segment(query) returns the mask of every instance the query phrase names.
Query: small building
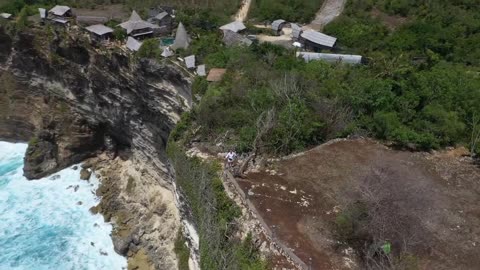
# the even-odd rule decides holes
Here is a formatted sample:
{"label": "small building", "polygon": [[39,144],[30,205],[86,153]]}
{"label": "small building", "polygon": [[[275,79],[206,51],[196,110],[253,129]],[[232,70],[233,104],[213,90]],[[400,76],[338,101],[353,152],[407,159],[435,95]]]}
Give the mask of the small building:
{"label": "small building", "polygon": [[185,64],[188,69],[192,69],[195,68],[196,64],[195,62],[196,58],[195,60],[195,55],[192,55],[188,56],[184,58]]}
{"label": "small building", "polygon": [[292,38],[295,40],[298,40],[299,39],[302,32],[302,29],[300,25],[293,23],[291,23],[292,34]]}
{"label": "small building", "polygon": [[323,53],[301,52],[297,52],[297,57],[301,57],[302,58],[307,62],[308,62],[316,60],[322,60],[331,63],[335,63],[356,64],[360,64],[362,63],[363,57],[359,55],[334,54]]}
{"label": "small building", "polygon": [[286,21],[282,19],[278,19],[278,20],[273,21],[271,25],[272,30],[273,30],[276,35],[280,35],[284,26],[285,26],[287,22]]}
{"label": "small building", "polygon": [[174,55],[174,52],[170,50],[170,48],[168,47],[164,47],[163,52],[162,51],[161,56],[166,58],[170,57]]}
{"label": "small building", "polygon": [[190,39],[186,30],[183,24],[183,23],[180,22],[177,29],[175,38],[174,42],[171,47],[171,48],[175,50],[180,49],[186,49],[188,48],[190,43]]}
{"label": "small building", "polygon": [[98,25],[93,25],[85,28],[90,34],[91,39],[98,42],[101,42],[109,40],[111,38],[114,31],[113,29],[102,24],[96,24]]}
{"label": "small building", "polygon": [[65,18],[72,17],[73,15],[73,13],[70,7],[66,6],[58,5],[50,9],[48,13],[53,17],[51,18]]}
{"label": "small building", "polygon": [[128,37],[126,45],[127,48],[132,51],[138,51],[142,45],[142,43],[134,38],[132,37]]}
{"label": "small building", "polygon": [[6,13],[0,13],[0,18],[7,19],[7,20],[12,19],[12,14]]}
{"label": "small building", "polygon": [[46,9],[42,8],[38,8],[39,13],[41,21],[45,21],[47,19],[48,15],[48,13]]}
{"label": "small building", "polygon": [[206,75],[206,66],[204,65],[199,65],[197,68],[196,72],[198,76],[203,77],[207,76]]}
{"label": "small building", "polygon": [[310,50],[317,52],[322,50],[323,49],[331,49],[335,46],[337,39],[335,38],[313,30],[306,30],[301,33],[300,38],[300,42],[303,43],[305,49]]}
{"label": "small building", "polygon": [[224,30],[223,41],[227,47],[240,46],[248,46],[252,45],[253,41],[247,38],[242,35],[232,31],[228,30]]}
{"label": "small building", "polygon": [[209,73],[207,77],[207,81],[212,82],[217,82],[222,80],[226,72],[226,69],[218,68],[212,68]]}
{"label": "small building", "polygon": [[246,26],[240,21],[235,21],[228,24],[224,25],[220,27],[220,30],[225,31],[231,31],[237,33],[242,31],[246,29]]}
{"label": "small building", "polygon": [[151,22],[156,24],[160,27],[155,31],[161,34],[170,34],[172,30],[173,21],[173,17],[168,13],[166,11],[162,11],[152,18],[151,17]]}
{"label": "small building", "polygon": [[154,33],[154,29],[158,29],[159,27],[158,26],[151,23],[147,22],[142,19],[141,18],[136,11],[132,11],[132,12],[131,16],[129,20],[120,24],[119,26],[126,30],[127,34],[135,38],[143,38],[152,37]]}

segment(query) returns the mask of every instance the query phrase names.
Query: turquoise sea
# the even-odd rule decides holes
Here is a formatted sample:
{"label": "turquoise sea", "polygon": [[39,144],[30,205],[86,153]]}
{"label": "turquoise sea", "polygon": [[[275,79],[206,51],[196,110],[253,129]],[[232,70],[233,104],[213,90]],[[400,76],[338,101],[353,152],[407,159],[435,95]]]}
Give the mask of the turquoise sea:
{"label": "turquoise sea", "polygon": [[46,269],[61,270],[98,270],[103,269],[114,270],[126,268],[126,259],[114,252],[113,245],[110,235],[112,228],[111,224],[105,223],[101,215],[92,215],[88,210],[99,203],[99,198],[95,196],[95,191],[98,186],[98,180],[92,175],[90,181],[79,180],[80,169],[74,170],[73,166],[53,175],[40,180],[30,181],[23,177],[23,157],[28,145],[0,142],[0,270],[42,270]]}

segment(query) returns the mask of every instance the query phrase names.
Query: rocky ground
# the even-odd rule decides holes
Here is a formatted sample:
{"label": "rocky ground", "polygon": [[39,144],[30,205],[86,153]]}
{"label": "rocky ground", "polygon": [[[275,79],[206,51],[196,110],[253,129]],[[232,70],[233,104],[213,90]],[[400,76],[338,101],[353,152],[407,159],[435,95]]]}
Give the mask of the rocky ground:
{"label": "rocky ground", "polygon": [[361,139],[333,141],[304,153],[280,160],[271,161],[266,170],[253,170],[243,179],[239,179],[239,183],[270,226],[275,229],[279,237],[304,261],[312,260],[313,269],[353,269],[362,268],[354,250],[341,243],[336,236],[333,227],[339,214],[347,208],[358,194],[371,196],[382,204],[380,216],[385,217],[384,226],[403,233],[404,239],[391,238],[395,250],[399,250],[406,246],[407,250],[417,258],[421,269],[475,269],[479,262],[480,220],[479,211],[480,195],[480,168],[460,149],[430,153],[398,151],[374,141]]}

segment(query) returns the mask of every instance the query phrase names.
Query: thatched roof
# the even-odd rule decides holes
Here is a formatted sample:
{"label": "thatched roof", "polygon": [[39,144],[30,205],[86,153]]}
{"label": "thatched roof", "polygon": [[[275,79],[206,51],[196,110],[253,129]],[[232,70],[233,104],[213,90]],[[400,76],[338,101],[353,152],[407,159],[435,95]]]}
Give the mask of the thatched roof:
{"label": "thatched roof", "polygon": [[209,73],[207,77],[207,81],[212,82],[216,82],[221,81],[226,72],[226,69],[216,68],[212,68]]}
{"label": "thatched roof", "polygon": [[234,32],[229,30],[225,30],[224,33],[223,42],[224,42],[226,46],[242,46],[240,45],[250,46],[253,42],[249,39],[240,34]]}
{"label": "thatched roof", "polygon": [[110,33],[113,33],[113,29],[102,24],[96,24],[98,25],[94,25],[87,27],[86,26],[86,30],[92,33],[96,34],[100,36]]}
{"label": "thatched roof", "polygon": [[336,44],[337,38],[329,36],[319,32],[312,30],[306,30],[301,35],[301,37],[307,40],[320,45],[328,47],[332,47]]}
{"label": "thatched roof", "polygon": [[127,32],[127,34],[129,34],[136,30],[149,29],[159,28],[158,27],[158,26],[143,20],[141,18],[136,11],[132,11],[132,12],[131,16],[129,20],[120,24],[120,27],[124,28]]}
{"label": "thatched roof", "polygon": [[175,38],[175,40],[172,46],[171,46],[173,50],[180,49],[184,49],[188,48],[190,41],[190,39],[186,30],[183,24],[180,22],[178,26]]}

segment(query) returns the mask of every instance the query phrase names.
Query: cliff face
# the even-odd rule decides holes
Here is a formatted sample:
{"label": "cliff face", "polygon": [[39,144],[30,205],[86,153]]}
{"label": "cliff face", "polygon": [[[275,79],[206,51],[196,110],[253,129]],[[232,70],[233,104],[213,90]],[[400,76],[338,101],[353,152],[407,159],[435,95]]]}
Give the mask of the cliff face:
{"label": "cliff face", "polygon": [[[168,191],[171,177],[168,170],[165,149],[168,136],[182,112],[190,108],[191,96],[190,89],[191,81],[179,68],[172,64],[135,59],[118,49],[101,50],[80,39],[73,38],[76,34],[55,33],[44,30],[33,30],[13,35],[0,28],[0,140],[15,141],[30,141],[26,155],[24,173],[27,178],[36,179],[104,152],[109,159],[128,160],[132,167],[141,168],[138,178],[131,180],[157,186]],[[126,228],[114,243],[120,253],[131,256],[141,250],[153,267],[164,269],[172,268],[174,257],[162,262],[154,258],[153,254],[170,247],[145,242],[151,229],[144,226],[160,226],[159,221],[165,219],[165,215],[177,220],[176,209],[153,213],[146,201],[156,194],[142,194],[129,191],[129,196],[122,196],[126,184],[133,184],[129,181],[108,182],[108,187],[103,190],[104,199],[100,211],[113,219],[120,213],[135,212],[125,222]],[[154,200],[173,209],[173,196],[168,195],[163,203],[161,197]],[[167,242],[172,240],[175,235],[170,230],[163,240]],[[169,225],[174,230],[179,222],[175,221]],[[134,211],[130,205],[139,204]],[[128,176],[118,174],[111,178]],[[137,239],[132,246],[131,239]],[[137,224],[143,219],[145,224]],[[149,220],[145,221],[145,216],[149,216]],[[169,254],[171,250],[164,250]]]}

